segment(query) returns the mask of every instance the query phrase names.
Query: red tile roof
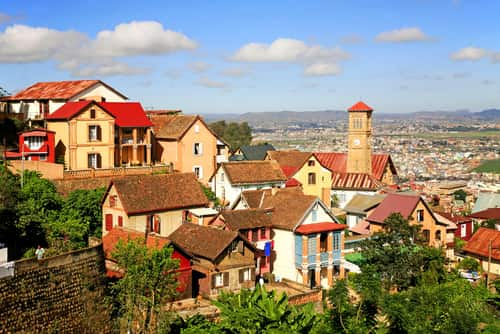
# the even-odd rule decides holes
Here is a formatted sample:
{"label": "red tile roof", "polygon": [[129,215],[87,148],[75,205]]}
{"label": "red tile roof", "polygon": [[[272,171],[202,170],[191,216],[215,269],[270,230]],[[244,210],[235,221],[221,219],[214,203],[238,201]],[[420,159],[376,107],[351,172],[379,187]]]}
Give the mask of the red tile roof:
{"label": "red tile roof", "polygon": [[304,164],[310,157],[312,155],[311,152],[303,152],[295,150],[290,151],[268,151],[267,156],[272,160],[276,160],[280,166],[283,172],[286,176],[288,178],[292,177]]}
{"label": "red tile roof", "polygon": [[438,212],[438,214],[453,222],[454,223],[465,223],[470,222],[473,220],[469,217],[467,217],[451,214],[453,213],[442,212]]}
{"label": "red tile roof", "polygon": [[370,175],[362,173],[332,173],[332,189],[346,189],[369,190],[376,190],[382,187],[382,183]]}
{"label": "red tile roof", "polygon": [[500,208],[488,208],[488,209],[474,213],[468,216],[469,217],[473,218],[486,219],[500,219]]}
{"label": "red tile roof", "polygon": [[290,178],[285,184],[285,187],[294,187],[301,186],[302,184],[301,182],[294,178]]}
{"label": "red tile roof", "polygon": [[306,235],[310,234],[314,234],[324,232],[335,231],[339,231],[344,230],[347,226],[343,224],[339,224],[332,222],[322,222],[320,223],[304,224],[298,227],[295,231],[296,233]]}
{"label": "red tile roof", "polygon": [[77,101],[75,102],[68,102],[51,114],[47,116],[47,120],[68,120],[74,117],[85,108],[92,104],[98,105],[110,114],[115,118],[115,124],[120,127],[149,127],[153,125],[147,117],[140,103],[136,102],[105,102],[83,101]]}
{"label": "red tile roof", "polygon": [[370,107],[363,102],[361,101],[359,101],[348,109],[349,112],[354,111],[373,111],[373,108]]}
{"label": "red tile roof", "polygon": [[114,186],[122,203],[125,212],[129,215],[143,214],[147,213],[168,211],[178,209],[186,209],[198,207],[204,207],[208,205],[208,200],[201,188],[200,184],[193,173],[174,173],[176,174],[156,175],[143,175],[117,179],[112,180],[105,195],[105,197],[113,185]]}
{"label": "red tile roof", "polygon": [[408,218],[413,212],[421,199],[419,195],[414,195],[389,193],[385,198],[374,210],[367,218],[368,222],[384,223],[384,220],[393,213],[400,213],[404,218]]}
{"label": "red tile roof", "polygon": [[[347,153],[329,152],[328,153],[322,152],[316,152],[315,155],[318,159],[321,164],[328,169],[333,172],[345,173],[347,170]],[[392,172],[396,174],[396,170],[389,154],[372,154],[372,174],[376,179],[380,181],[382,179],[384,171],[385,171],[388,164],[392,171]]]}
{"label": "red tile roof", "polygon": [[463,249],[466,252],[476,255],[487,257],[489,256],[489,244],[491,239],[491,245],[492,249],[491,252],[492,258],[496,260],[500,260],[500,231],[495,231],[497,230],[482,227],[477,230],[472,236]]}
{"label": "red tile roof", "polygon": [[101,81],[99,80],[80,80],[76,81],[69,81],[47,82],[39,82],[25,89],[9,98],[9,100],[26,100],[49,99],[56,99],[67,100],[73,97],[97,84],[102,84],[124,98],[126,97]]}
{"label": "red tile roof", "polygon": [[271,214],[268,210],[257,208],[259,209],[232,210],[225,211],[220,214],[221,218],[229,229],[233,231],[237,231],[256,228],[263,227],[271,227]]}

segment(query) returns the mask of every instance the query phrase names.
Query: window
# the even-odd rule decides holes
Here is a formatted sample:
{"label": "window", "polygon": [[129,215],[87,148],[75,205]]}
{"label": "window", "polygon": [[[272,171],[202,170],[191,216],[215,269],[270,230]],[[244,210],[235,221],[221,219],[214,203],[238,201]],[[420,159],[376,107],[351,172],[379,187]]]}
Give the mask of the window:
{"label": "window", "polygon": [[43,144],[43,137],[39,137],[37,136],[35,137],[27,137],[26,139],[28,143],[28,146],[30,150],[36,150],[40,149]]}
{"label": "window", "polygon": [[101,127],[97,125],[91,125],[90,124],[88,133],[89,135],[88,137],[89,141],[100,141],[101,139],[102,134]]}
{"label": "window", "polygon": [[425,242],[428,242],[430,239],[430,231],[426,229],[424,230],[423,231],[423,238]]}
{"label": "window", "polygon": [[194,125],[194,131],[195,133],[199,133],[200,127],[199,129],[199,125]]}
{"label": "window", "polygon": [[101,155],[97,153],[90,153],[92,154],[88,154],[88,168],[101,168],[102,164],[101,159]]}
{"label": "window", "polygon": [[316,222],[317,220],[317,210],[318,212],[317,208],[314,208],[311,213],[311,218],[312,222]]}
{"label": "window", "polygon": [[147,217],[148,230],[155,233],[160,234],[161,230],[160,228],[161,224],[160,223],[160,219],[159,215],[151,215]]}
{"label": "window", "polygon": [[334,232],[333,237],[333,250],[340,250],[341,232]]}
{"label": "window", "polygon": [[466,237],[466,224],[464,223],[465,224],[460,224],[460,236],[463,237],[461,238]]}
{"label": "window", "polygon": [[308,166],[311,166],[309,167],[315,166],[315,161],[313,160],[309,160],[308,162]]}
{"label": "window", "polygon": [[254,242],[258,241],[258,229],[253,229],[252,232],[252,242]]}
{"label": "window", "polygon": [[314,173],[308,173],[308,184],[316,184],[316,174]]}
{"label": "window", "polygon": [[112,214],[106,214],[105,217],[105,227],[106,231],[110,231],[112,229],[113,225],[113,218]]}
{"label": "window", "polygon": [[95,119],[96,117],[96,113],[95,109],[91,109],[90,112],[90,117],[91,119]]}
{"label": "window", "polygon": [[417,211],[417,221],[419,222],[423,222],[424,220],[424,210],[420,209],[418,210]]}
{"label": "window", "polygon": [[40,160],[42,161],[46,161],[47,159],[47,155],[43,154],[44,155],[40,155]]}
{"label": "window", "polygon": [[435,233],[435,239],[439,241],[441,240],[441,231],[439,230],[438,229]]}
{"label": "window", "polygon": [[266,239],[266,229],[265,227],[261,227],[260,230],[260,239]]}
{"label": "window", "polygon": [[119,227],[123,227],[123,218],[122,216],[118,216],[118,225]]}
{"label": "window", "polygon": [[222,172],[220,176],[220,181],[223,182],[224,182],[224,173]]}
{"label": "window", "polygon": [[110,195],[109,206],[112,208],[116,207],[116,205],[117,195],[112,195],[111,197]]}
{"label": "window", "polygon": [[362,119],[360,118],[354,118],[353,121],[353,128],[357,129],[361,129],[362,127]]}
{"label": "window", "polygon": [[320,236],[320,252],[327,252],[327,246],[328,234],[326,233],[321,233]]}
{"label": "window", "polygon": [[255,270],[254,268],[246,268],[244,269],[239,270],[239,282],[241,283],[249,281],[253,281],[255,278],[255,274],[254,276]]}
{"label": "window", "polygon": [[201,166],[194,166],[193,169],[193,171],[197,178],[199,179],[203,177],[203,170]]}
{"label": "window", "polygon": [[220,272],[222,273],[217,273],[212,275],[212,288],[220,288],[226,286],[228,286],[229,280],[229,273],[227,272]]}
{"label": "window", "polygon": [[193,148],[193,154],[196,155],[202,155],[203,147],[202,143],[194,143]]}

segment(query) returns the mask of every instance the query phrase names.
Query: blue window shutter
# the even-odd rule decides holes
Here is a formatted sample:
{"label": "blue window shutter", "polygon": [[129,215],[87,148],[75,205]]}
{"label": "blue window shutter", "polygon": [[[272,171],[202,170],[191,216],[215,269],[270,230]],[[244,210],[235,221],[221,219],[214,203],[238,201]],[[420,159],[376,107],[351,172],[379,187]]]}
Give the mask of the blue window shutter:
{"label": "blue window shutter", "polygon": [[295,263],[296,267],[300,267],[302,264],[302,236],[297,234],[295,236]]}
{"label": "blue window shutter", "polygon": [[316,257],[317,249],[316,247],[317,243],[316,236],[315,234],[313,235],[309,235],[308,238],[308,264],[310,265],[316,263]]}

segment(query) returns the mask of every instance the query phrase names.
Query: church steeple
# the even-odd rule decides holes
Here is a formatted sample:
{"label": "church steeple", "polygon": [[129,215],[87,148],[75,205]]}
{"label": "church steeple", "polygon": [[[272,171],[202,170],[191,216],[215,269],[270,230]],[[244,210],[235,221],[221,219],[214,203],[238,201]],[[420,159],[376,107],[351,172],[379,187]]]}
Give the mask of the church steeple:
{"label": "church steeple", "polygon": [[371,117],[373,109],[364,103],[360,101],[348,109],[349,118],[348,137],[347,173],[361,173],[372,174],[371,165],[371,158],[372,154],[371,149],[371,144],[372,122]]}

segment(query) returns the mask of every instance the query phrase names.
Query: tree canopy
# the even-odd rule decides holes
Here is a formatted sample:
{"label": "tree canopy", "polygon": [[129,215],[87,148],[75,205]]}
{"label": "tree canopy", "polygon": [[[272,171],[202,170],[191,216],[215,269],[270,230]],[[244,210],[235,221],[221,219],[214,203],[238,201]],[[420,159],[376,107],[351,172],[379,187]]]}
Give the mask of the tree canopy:
{"label": "tree canopy", "polygon": [[250,144],[252,140],[252,133],[250,128],[247,122],[238,123],[234,122],[227,123],[224,120],[215,122],[209,124],[209,127],[219,136],[227,142],[232,150],[235,150],[239,147]]}

